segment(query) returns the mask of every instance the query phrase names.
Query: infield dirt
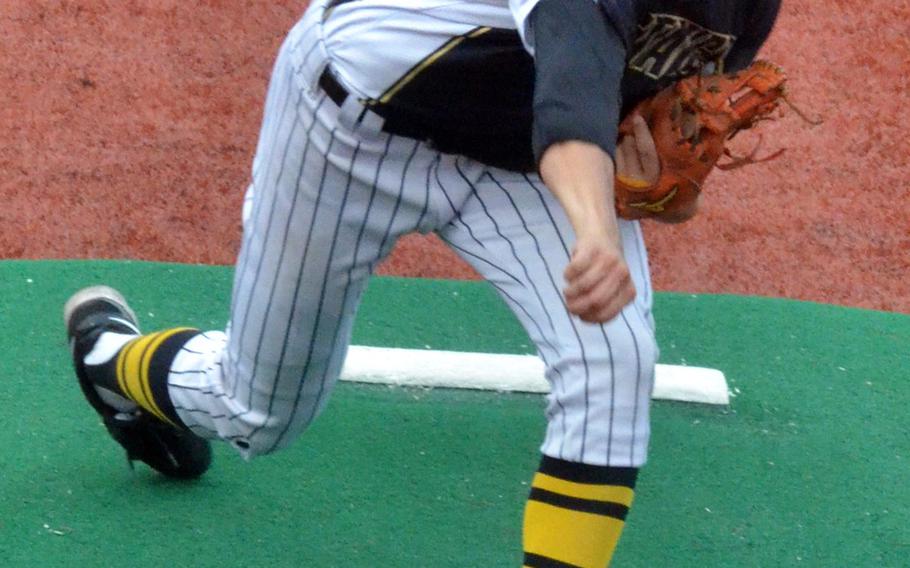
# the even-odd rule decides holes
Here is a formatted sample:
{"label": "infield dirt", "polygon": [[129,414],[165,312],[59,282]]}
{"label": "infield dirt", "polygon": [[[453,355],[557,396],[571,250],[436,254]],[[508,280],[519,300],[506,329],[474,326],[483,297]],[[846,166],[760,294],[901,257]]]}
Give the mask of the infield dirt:
{"label": "infield dirt", "polygon": [[[6,0],[0,5],[0,195],[2,199],[0,253],[3,258],[126,258],[216,264],[233,264],[240,238],[240,205],[256,140],[272,58],[285,33],[303,11],[305,2],[178,1]],[[910,3],[903,0],[805,0],[785,2],[778,24],[762,55],[788,69],[792,98],[808,113],[825,117],[822,126],[809,127],[792,113],[761,128],[766,149],[788,148],[779,160],[730,172],[716,172],[709,178],[703,211],[694,221],[673,227],[650,224],[646,227],[656,289],[769,295],[910,313],[910,138]],[[476,275],[433,238],[406,237],[379,272],[399,275],[470,278]]]}

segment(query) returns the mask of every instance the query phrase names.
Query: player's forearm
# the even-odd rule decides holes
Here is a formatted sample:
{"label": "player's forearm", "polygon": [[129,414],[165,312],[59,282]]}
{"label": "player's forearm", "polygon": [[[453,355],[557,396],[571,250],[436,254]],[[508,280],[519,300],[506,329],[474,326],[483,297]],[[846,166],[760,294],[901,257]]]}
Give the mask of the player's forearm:
{"label": "player's forearm", "polygon": [[608,238],[615,243],[618,238],[613,200],[613,161],[619,122],[619,92],[625,60],[625,50],[620,36],[605,17],[599,6],[590,0],[541,0],[531,17],[535,48],[534,148],[542,178],[561,203],[579,237]]}
{"label": "player's forearm", "polygon": [[580,141],[565,141],[552,144],[543,154],[540,164],[542,178],[560,201],[576,233],[576,238],[568,264],[564,271],[566,286],[564,290],[565,304],[569,312],[590,323],[603,323],[612,319],[635,297],[636,290],[623,255],[613,203],[613,164],[609,155],[596,145]]}
{"label": "player's forearm", "polygon": [[564,141],[549,146],[540,159],[540,174],[547,187],[554,193],[566,212],[578,238],[608,239],[615,243],[619,237],[613,200],[613,188],[614,166],[611,157],[599,147],[590,143],[579,141]]}

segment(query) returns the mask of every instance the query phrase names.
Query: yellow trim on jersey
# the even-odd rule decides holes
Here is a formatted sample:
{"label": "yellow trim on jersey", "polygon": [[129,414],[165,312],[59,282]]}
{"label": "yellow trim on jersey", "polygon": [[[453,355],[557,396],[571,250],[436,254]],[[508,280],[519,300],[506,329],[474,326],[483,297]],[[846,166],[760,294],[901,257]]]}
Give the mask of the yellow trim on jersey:
{"label": "yellow trim on jersey", "polygon": [[162,421],[175,426],[159,407],[153,396],[150,385],[150,367],[154,354],[167,339],[191,328],[177,328],[143,336],[131,341],[119,352],[116,368],[117,380],[120,390],[140,406]]}
{"label": "yellow trim on jersey", "polygon": [[394,84],[384,93],[378,99],[365,101],[368,104],[382,104],[387,103],[404,87],[412,81],[421,73],[433,64],[467,39],[473,39],[489,32],[493,28],[489,27],[480,27],[472,30],[465,34],[458,36],[452,38],[442,46],[427,56]]}
{"label": "yellow trim on jersey", "polygon": [[617,503],[631,508],[635,490],[624,486],[584,484],[565,480],[537,472],[533,480],[533,487],[571,497],[595,501]]}

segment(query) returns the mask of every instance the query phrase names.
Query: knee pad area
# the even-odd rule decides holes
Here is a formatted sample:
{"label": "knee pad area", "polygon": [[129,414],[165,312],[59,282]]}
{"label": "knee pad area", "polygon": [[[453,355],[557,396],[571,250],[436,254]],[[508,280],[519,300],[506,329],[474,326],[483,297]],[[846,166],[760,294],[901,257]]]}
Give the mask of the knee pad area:
{"label": "knee pad area", "polygon": [[645,462],[649,437],[649,408],[657,356],[657,347],[652,334],[642,329],[640,333],[608,336],[611,341],[564,353],[548,371],[551,387],[547,409],[548,425],[546,439],[542,447],[543,453],[563,459],[597,465],[637,467]]}

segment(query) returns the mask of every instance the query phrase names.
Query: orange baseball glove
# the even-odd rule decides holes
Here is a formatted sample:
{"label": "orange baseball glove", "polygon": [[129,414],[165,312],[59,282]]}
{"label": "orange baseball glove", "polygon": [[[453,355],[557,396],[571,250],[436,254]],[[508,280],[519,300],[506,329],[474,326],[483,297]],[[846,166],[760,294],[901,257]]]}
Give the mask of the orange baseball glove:
{"label": "orange baseball glove", "polygon": [[[756,61],[748,68],[737,73],[689,77],[678,82],[639,104],[620,124],[620,135],[633,134],[632,116],[639,113],[647,122],[660,162],[659,178],[653,183],[617,174],[615,182],[616,209],[619,216],[626,219],[650,218],[670,222],[679,222],[693,215],[704,181],[713,168],[729,169],[776,158],[783,150],[760,159],[756,158],[758,144],[748,156],[734,157],[725,147],[725,143],[741,130],[750,128],[758,122],[769,118],[782,100],[786,101],[786,76],[781,68],[764,61]],[[723,154],[730,158],[728,162],[718,163]]]}

